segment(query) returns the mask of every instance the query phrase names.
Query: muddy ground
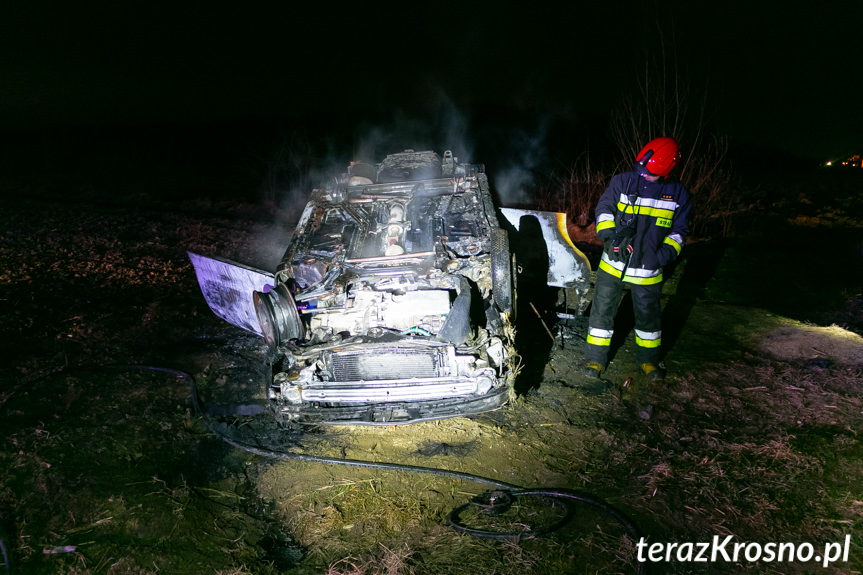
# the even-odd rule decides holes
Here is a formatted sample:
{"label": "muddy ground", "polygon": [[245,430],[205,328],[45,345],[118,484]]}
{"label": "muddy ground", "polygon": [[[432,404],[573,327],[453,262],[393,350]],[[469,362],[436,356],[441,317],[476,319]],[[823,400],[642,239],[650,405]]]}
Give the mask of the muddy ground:
{"label": "muddy ground", "polygon": [[[850,537],[850,558],[827,567],[813,561],[664,562],[652,565],[653,573],[853,573],[863,571],[863,486],[863,446],[858,435],[863,419],[863,301],[861,219],[848,203],[853,191],[832,196],[820,206],[776,205],[743,224],[734,240],[692,242],[665,287],[666,384],[650,389],[634,366],[632,333],[616,342],[613,360],[600,383],[578,376],[586,317],[555,323],[551,305],[536,301],[554,335],[551,339],[527,303],[539,297],[519,292],[519,348],[523,357],[517,400],[490,414],[403,426],[277,430],[266,415],[236,415],[263,402],[263,343],[213,317],[200,294],[185,251],[222,256],[271,270],[288,241],[292,214],[273,206],[199,200],[176,202],[143,196],[119,198],[5,195],[0,201],[5,226],[0,233],[0,528],[4,572],[80,574],[227,573],[634,573],[639,567],[629,533],[604,508],[575,504],[573,520],[549,533],[500,541],[458,533],[445,522],[449,512],[490,486],[437,474],[271,458],[238,449],[219,437],[275,452],[446,469],[522,486],[582,490],[626,513],[651,542],[698,542],[733,534],[735,542],[809,542],[817,547]],[[465,512],[461,519],[487,531],[520,532],[555,523],[567,507],[543,497],[526,497],[499,518]],[[189,373],[210,416],[196,414]],[[632,323],[624,300],[618,334]]]}

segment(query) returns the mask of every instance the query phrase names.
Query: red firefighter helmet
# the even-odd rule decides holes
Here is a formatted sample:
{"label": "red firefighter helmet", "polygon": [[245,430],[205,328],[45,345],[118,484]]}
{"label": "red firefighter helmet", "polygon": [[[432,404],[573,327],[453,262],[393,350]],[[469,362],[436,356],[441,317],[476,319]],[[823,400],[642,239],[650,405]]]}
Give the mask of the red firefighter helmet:
{"label": "red firefighter helmet", "polygon": [[663,177],[667,176],[681,159],[681,155],[678,143],[675,139],[668,137],[661,137],[653,140],[643,147],[636,157],[636,170],[643,174]]}

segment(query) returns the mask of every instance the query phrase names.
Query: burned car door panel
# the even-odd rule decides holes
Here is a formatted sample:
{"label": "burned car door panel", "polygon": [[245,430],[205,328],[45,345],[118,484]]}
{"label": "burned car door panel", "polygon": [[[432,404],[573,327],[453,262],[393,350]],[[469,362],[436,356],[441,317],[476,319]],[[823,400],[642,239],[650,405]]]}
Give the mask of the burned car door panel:
{"label": "burned car door panel", "polygon": [[[407,152],[391,155],[378,165],[355,163],[336,181],[313,192],[275,274],[246,278],[243,273],[214,272],[207,259],[190,253],[206,300],[220,317],[265,337],[271,349],[273,371],[267,395],[276,417],[283,423],[343,423],[380,425],[404,423],[479,413],[497,408],[509,398],[518,362],[511,319],[514,297],[513,263],[506,233],[498,223],[483,165],[458,163],[451,153]],[[241,311],[225,312],[224,299],[245,288]],[[220,293],[209,285],[223,276],[231,280]],[[249,326],[249,307],[254,309],[258,326]]]}

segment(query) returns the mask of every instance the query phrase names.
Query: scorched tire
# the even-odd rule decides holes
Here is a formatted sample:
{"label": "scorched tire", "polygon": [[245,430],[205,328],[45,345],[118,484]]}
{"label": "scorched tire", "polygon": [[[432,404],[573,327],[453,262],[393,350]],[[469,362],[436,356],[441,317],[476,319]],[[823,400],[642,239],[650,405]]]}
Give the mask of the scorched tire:
{"label": "scorched tire", "polygon": [[492,232],[491,253],[492,293],[493,299],[500,310],[505,313],[511,313],[513,309],[513,281],[510,263],[511,258],[507,233],[502,229],[497,229]]}

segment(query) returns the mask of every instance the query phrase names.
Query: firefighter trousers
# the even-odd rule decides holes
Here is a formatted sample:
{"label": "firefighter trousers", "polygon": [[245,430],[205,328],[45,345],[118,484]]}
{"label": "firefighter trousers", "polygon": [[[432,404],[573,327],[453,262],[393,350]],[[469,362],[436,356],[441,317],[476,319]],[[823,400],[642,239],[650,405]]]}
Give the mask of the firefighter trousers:
{"label": "firefighter trousers", "polygon": [[[594,362],[606,365],[612,337],[614,332],[614,323],[624,286],[622,280],[600,269],[597,273],[590,316],[585,357],[588,362]],[[635,322],[636,348],[636,361],[639,365],[645,363],[659,364],[661,337],[661,302],[662,282],[646,285],[630,284]]]}

